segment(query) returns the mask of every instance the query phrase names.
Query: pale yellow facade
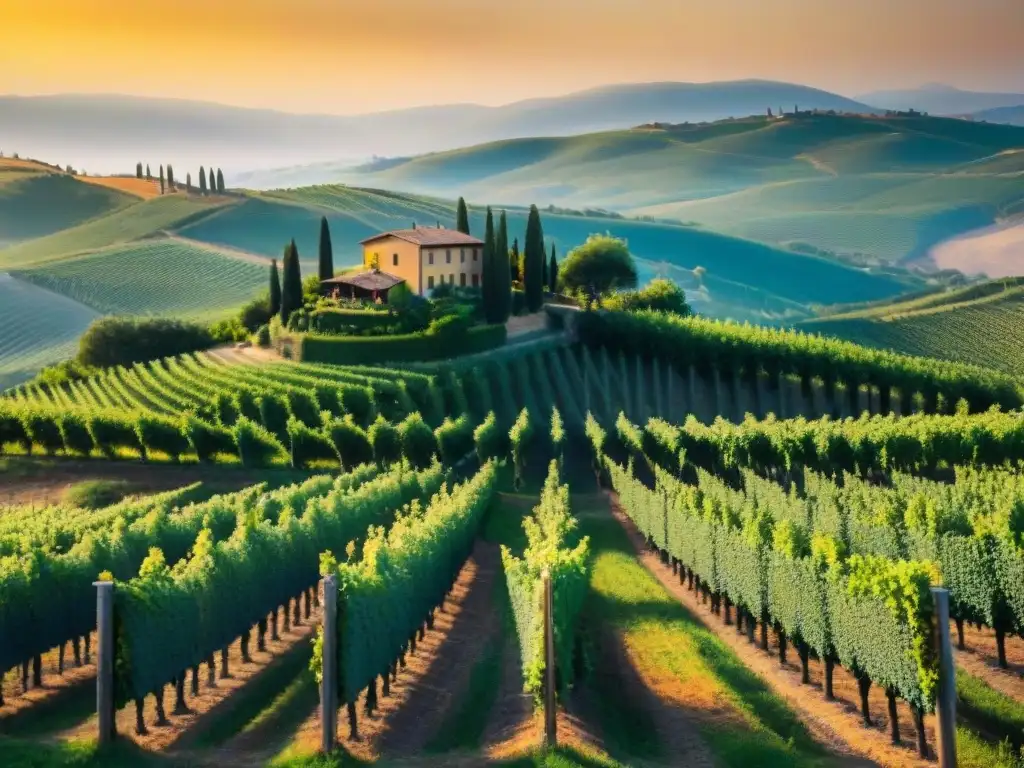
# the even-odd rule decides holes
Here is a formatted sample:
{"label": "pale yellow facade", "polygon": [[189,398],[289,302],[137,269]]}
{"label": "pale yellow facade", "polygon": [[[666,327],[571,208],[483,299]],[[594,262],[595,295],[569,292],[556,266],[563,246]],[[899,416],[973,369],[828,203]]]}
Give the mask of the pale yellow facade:
{"label": "pale yellow facade", "polygon": [[476,287],[480,286],[482,275],[483,247],[479,245],[419,245],[394,236],[388,236],[364,244],[363,263],[368,269],[376,263],[380,271],[392,274],[405,280],[410,289],[420,295],[428,295],[430,290],[446,282],[457,286]]}

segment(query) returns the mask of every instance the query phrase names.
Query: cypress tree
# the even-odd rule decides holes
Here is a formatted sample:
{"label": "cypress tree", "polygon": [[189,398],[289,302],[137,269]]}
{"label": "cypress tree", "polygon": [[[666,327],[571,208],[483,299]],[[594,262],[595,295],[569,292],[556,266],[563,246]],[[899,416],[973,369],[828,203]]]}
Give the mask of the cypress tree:
{"label": "cypress tree", "polygon": [[148,181],[152,181],[152,177],[149,165],[147,163],[145,170],[145,176]]}
{"label": "cypress tree", "polygon": [[543,280],[543,285],[546,290],[551,290],[551,285],[549,281],[549,268],[547,255],[542,247]]}
{"label": "cypress tree", "polygon": [[273,258],[270,273],[269,298],[269,308],[271,316],[279,314],[281,309],[282,291],[277,262],[277,260]]}
{"label": "cypress tree", "polygon": [[556,257],[555,246],[552,242],[548,273],[550,281],[550,289],[552,293],[557,292],[558,264]]}
{"label": "cypress tree", "polygon": [[281,296],[281,323],[287,327],[288,320],[293,312],[302,307],[302,285],[298,251],[293,239],[285,250],[283,270],[284,272]]}
{"label": "cypress tree", "polygon": [[332,242],[328,222],[325,215],[321,220],[319,246],[319,279],[322,281],[332,278],[334,275]]}
{"label": "cypress tree", "polygon": [[191,178],[190,172],[187,172],[186,179],[186,188],[189,193],[192,191]]}
{"label": "cypress tree", "polygon": [[221,169],[218,169],[217,174],[217,191],[222,194],[225,190],[223,174]]}
{"label": "cypress tree", "polygon": [[543,289],[545,253],[544,254],[543,235],[539,212],[536,205],[532,205],[528,217],[524,248],[523,279],[527,308],[530,313],[540,311],[543,304]]}
{"label": "cypress tree", "polygon": [[201,166],[199,172],[199,187],[201,195],[206,195],[207,191],[207,184],[205,170],[203,166]]}
{"label": "cypress tree", "polygon": [[509,252],[507,240],[507,220],[505,211],[502,211],[499,220],[494,249],[496,284],[495,294],[496,313],[501,323],[507,321],[512,311],[512,287],[509,263]]}
{"label": "cypress tree", "polygon": [[458,231],[468,235],[470,234],[470,228],[467,207],[464,198],[460,196],[457,206],[457,219],[456,228]]}
{"label": "cypress tree", "polygon": [[159,180],[160,184],[161,194],[163,194],[165,190],[165,185],[164,170],[162,164],[159,169]]}
{"label": "cypress tree", "polygon": [[173,191],[175,188],[173,172],[172,166],[168,163],[167,170],[167,184],[169,189]]}
{"label": "cypress tree", "polygon": [[483,276],[482,295],[485,317],[488,323],[498,322],[498,316],[495,299],[496,295],[496,282],[494,251],[495,245],[495,237],[493,215],[489,206],[486,213],[485,232],[483,254]]}
{"label": "cypress tree", "polygon": [[143,167],[141,162],[138,162],[136,168],[136,176],[139,180],[143,178]]}
{"label": "cypress tree", "polygon": [[512,247],[509,255],[510,269],[510,275],[513,282],[520,280],[520,257],[518,243],[518,238],[514,238]]}

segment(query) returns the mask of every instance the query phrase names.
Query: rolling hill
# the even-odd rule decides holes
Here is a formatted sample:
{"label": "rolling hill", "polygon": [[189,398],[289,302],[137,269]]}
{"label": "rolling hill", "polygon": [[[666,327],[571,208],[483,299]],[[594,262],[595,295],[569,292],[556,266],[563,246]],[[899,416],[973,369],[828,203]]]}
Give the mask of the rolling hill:
{"label": "rolling hill", "polygon": [[461,193],[476,199],[494,199],[516,204],[535,202],[576,208],[593,207],[623,211],[632,215],[694,223],[734,235],[780,246],[817,249],[852,255],[865,262],[925,260],[931,245],[1024,209],[1024,130],[1016,127],[920,116],[884,117],[800,113],[779,118],[753,117],[701,125],[659,125],[574,137],[511,140],[399,160],[377,161],[340,174],[346,182],[445,196]]}
{"label": "rolling hill", "polygon": [[877,91],[857,96],[857,100],[888,110],[903,110],[912,109],[939,115],[963,115],[1001,107],[1024,105],[1024,93],[1001,93],[963,90],[942,84],[927,84],[919,88],[911,89]]}
{"label": "rolling hill", "polygon": [[1020,126],[1024,126],[1024,96],[1020,105],[1000,107],[980,111],[972,114],[972,119]]}
{"label": "rolling hill", "polygon": [[985,366],[1018,376],[1024,376],[1024,277],[990,281],[956,290],[940,292],[909,300],[872,306],[797,324],[798,329],[843,338],[863,344],[915,355],[922,355]]}
{"label": "rolling hill", "polygon": [[[755,80],[711,83],[641,83],[598,88],[553,98],[534,99],[493,107],[470,104],[443,105],[359,115],[302,115],[189,101],[105,95],[63,95],[36,97],[0,97],[0,112],[4,117],[4,150],[17,150],[23,155],[57,158],[104,173],[122,172],[141,159],[153,163],[170,161],[181,167],[214,163],[233,170],[229,184],[265,188],[281,186],[280,179],[264,184],[237,171],[331,160],[355,161],[377,155],[400,155],[447,149],[506,138],[541,135],[567,135],[624,127],[648,121],[711,120],[763,111],[768,105],[868,112],[872,108],[841,96],[801,85]],[[325,177],[294,182],[304,184],[331,180]]]}

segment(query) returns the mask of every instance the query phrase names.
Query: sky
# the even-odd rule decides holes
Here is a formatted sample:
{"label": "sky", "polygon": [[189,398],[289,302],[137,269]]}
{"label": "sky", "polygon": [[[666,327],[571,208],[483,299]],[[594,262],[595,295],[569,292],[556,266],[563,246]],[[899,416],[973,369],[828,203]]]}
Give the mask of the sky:
{"label": "sky", "polygon": [[0,0],[3,40],[0,50],[0,94],[113,93],[194,99],[296,112],[348,114],[441,103],[503,104],[525,98],[556,95],[610,83],[661,81],[706,81],[757,78],[801,83],[852,96],[873,90],[940,82],[967,89],[1024,92],[1024,2],[1020,0],[541,0],[71,0]]}

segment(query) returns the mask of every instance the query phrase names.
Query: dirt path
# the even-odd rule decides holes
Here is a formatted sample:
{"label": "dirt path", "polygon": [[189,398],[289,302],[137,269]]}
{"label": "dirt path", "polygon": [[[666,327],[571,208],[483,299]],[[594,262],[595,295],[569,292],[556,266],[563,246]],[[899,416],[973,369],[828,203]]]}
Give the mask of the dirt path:
{"label": "dirt path", "polygon": [[[799,662],[794,651],[789,652],[786,666],[779,665],[777,646],[772,632],[769,652],[765,652],[712,613],[709,606],[701,604],[699,597],[685,588],[668,565],[664,565],[657,554],[648,551],[642,536],[612,496],[612,513],[628,534],[638,558],[663,586],[697,618],[731,648],[745,665],[761,677],[793,710],[816,740],[834,752],[843,765],[881,765],[895,768],[932,765],[917,756],[910,710],[902,700],[897,704],[902,747],[890,744],[886,697],[878,686],[873,686],[870,695],[870,710],[874,726],[866,728],[861,724],[858,689],[853,676],[837,666],[834,675],[834,691],[837,701],[827,701],[823,694],[823,666],[813,660],[810,665],[811,685],[801,685]],[[929,746],[933,750],[935,745],[934,718],[930,716],[925,721]]]}
{"label": "dirt path", "polygon": [[971,675],[979,678],[996,690],[1020,702],[1024,702],[1024,639],[1017,637],[1006,637],[1005,648],[1008,665],[1007,670],[998,666],[998,657],[994,632],[986,628],[978,629],[965,625],[964,635],[966,649],[962,651],[956,650],[957,636],[955,624],[951,623],[950,631],[954,649],[955,663]]}

